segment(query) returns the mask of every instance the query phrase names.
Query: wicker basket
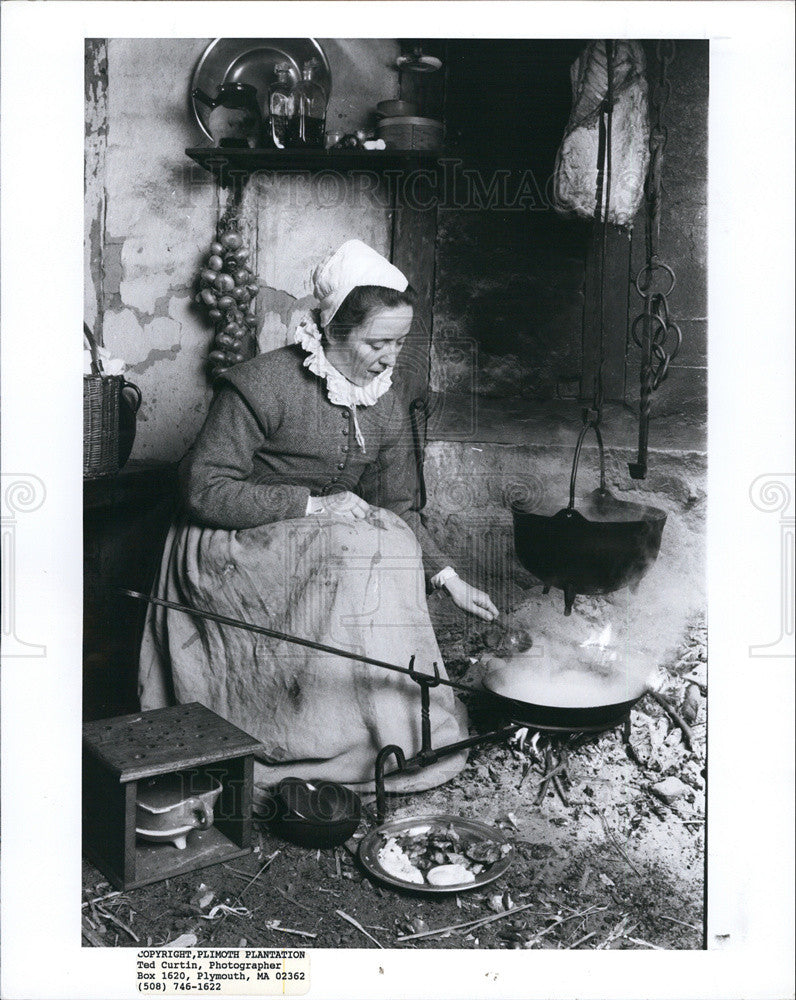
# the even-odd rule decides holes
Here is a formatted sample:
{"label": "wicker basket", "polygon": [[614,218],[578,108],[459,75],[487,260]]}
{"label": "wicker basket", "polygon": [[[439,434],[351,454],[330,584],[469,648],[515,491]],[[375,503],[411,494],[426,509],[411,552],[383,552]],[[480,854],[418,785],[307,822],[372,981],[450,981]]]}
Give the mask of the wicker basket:
{"label": "wicker basket", "polygon": [[114,475],[119,471],[119,416],[120,396],[126,380],[120,375],[105,375],[94,338],[88,326],[84,323],[84,334],[90,346],[92,357],[92,374],[84,376],[84,431],[83,476],[85,480]]}

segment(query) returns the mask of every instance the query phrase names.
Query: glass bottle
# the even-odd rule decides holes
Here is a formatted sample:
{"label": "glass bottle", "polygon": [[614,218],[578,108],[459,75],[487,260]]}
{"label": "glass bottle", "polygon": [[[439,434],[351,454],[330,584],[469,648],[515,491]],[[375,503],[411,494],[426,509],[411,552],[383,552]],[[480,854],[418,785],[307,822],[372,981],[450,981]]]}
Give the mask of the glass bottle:
{"label": "glass bottle", "polygon": [[268,108],[272,141],[277,148],[281,149],[297,144],[299,132],[296,95],[291,74],[291,66],[286,63],[279,63],[275,68],[277,79],[269,88]]}
{"label": "glass bottle", "polygon": [[322,147],[324,143],[327,95],[323,87],[313,78],[318,64],[317,60],[311,59],[303,65],[302,77],[295,89],[299,122],[299,145],[311,147]]}

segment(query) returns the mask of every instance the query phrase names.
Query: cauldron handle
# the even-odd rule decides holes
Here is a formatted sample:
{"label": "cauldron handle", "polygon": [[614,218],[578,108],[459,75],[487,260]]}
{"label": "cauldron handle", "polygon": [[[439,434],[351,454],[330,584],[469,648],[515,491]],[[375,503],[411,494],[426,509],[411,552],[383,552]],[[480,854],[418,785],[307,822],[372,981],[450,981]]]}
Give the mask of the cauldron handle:
{"label": "cauldron handle", "polygon": [[604,446],[600,430],[596,423],[589,421],[583,426],[577,439],[570,482],[570,495],[568,509],[573,511],[575,503],[576,480],[580,455],[584,438],[589,429],[593,428],[597,438],[600,463],[600,492],[606,491]]}

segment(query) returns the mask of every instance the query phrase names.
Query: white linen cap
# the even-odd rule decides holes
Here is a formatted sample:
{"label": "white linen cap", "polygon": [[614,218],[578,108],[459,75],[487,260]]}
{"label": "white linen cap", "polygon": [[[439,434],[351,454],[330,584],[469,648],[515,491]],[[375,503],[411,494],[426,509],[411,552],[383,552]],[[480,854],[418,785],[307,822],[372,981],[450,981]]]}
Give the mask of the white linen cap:
{"label": "white linen cap", "polygon": [[348,240],[318,265],[313,272],[313,292],[319,303],[321,326],[325,328],[334,316],[349,293],[357,286],[368,285],[386,287],[402,292],[408,288],[408,281],[404,274],[384,257],[359,239]]}

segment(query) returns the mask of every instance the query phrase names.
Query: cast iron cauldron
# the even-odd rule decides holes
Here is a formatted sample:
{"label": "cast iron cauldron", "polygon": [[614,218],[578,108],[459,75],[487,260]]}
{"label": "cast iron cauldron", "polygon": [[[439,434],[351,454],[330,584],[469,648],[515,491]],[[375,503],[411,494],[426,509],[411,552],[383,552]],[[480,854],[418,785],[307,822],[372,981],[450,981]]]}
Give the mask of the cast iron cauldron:
{"label": "cast iron cauldron", "polygon": [[[626,586],[635,588],[658,556],[666,513],[658,508],[619,500],[606,488],[604,449],[599,427],[588,423],[581,431],[577,442],[571,475],[569,505],[552,516],[535,513],[520,501],[512,504],[515,550],[522,565],[543,582],[546,593],[552,585],[564,591],[566,615],[570,615],[575,594],[607,594]],[[586,496],[583,510],[575,510],[575,488],[578,464],[583,440],[589,427],[593,427],[598,441],[600,464],[600,487]]]}

